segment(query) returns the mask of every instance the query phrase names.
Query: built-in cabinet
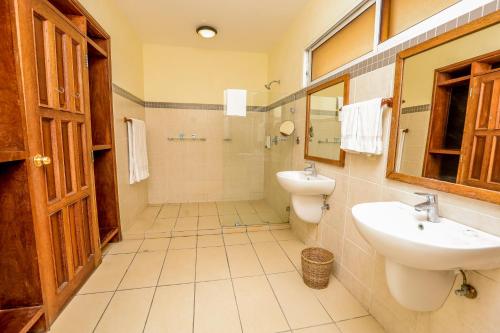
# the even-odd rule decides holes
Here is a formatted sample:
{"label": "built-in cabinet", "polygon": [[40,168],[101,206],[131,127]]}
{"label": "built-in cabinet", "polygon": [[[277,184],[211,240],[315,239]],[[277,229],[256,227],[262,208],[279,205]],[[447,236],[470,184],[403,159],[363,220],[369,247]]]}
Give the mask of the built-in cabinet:
{"label": "built-in cabinet", "polygon": [[101,262],[101,247],[111,241],[119,240],[120,235],[111,89],[110,46],[109,36],[77,2],[70,0],[0,0],[0,176],[0,251],[0,325],[2,332],[44,331]]}

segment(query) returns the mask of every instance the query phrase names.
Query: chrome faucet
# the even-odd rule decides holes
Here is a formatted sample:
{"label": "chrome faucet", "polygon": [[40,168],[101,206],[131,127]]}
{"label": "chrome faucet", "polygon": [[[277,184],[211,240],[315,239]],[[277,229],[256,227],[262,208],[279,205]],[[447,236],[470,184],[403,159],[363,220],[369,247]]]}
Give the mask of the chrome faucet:
{"label": "chrome faucet", "polygon": [[436,194],[425,193],[415,192],[416,195],[425,196],[427,200],[425,202],[415,205],[414,207],[416,211],[426,211],[427,213],[427,221],[431,222],[436,223],[440,222],[439,216],[438,203],[438,198]]}
{"label": "chrome faucet", "polygon": [[317,171],[314,162],[306,162],[307,166],[304,169],[306,175],[316,177],[317,175]]}

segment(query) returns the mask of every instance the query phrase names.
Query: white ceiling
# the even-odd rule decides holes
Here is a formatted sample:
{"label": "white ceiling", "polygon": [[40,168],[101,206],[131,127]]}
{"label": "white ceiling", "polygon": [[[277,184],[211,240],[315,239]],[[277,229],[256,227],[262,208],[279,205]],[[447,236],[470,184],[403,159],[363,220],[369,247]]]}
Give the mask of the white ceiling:
{"label": "white ceiling", "polygon": [[[280,38],[286,31],[288,26],[308,0],[180,0],[117,0],[117,4],[121,7],[145,43],[167,44],[177,46],[258,52],[268,51]],[[220,32],[214,39],[206,40],[199,37],[195,31],[196,27],[203,24],[212,25]]]}

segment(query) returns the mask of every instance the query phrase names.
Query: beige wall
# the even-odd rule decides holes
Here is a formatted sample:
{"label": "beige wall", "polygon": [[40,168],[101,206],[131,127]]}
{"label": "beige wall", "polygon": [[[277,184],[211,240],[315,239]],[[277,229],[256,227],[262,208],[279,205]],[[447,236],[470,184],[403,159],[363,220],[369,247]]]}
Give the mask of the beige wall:
{"label": "beige wall", "polygon": [[[353,224],[351,209],[357,203],[386,200],[397,200],[414,205],[422,200],[412,193],[418,191],[434,192],[439,195],[441,215],[500,236],[500,209],[495,205],[385,179],[390,118],[391,114],[389,109],[384,114],[384,154],[380,156],[369,156],[347,154],[345,168],[316,163],[319,173],[334,178],[336,182],[336,188],[329,200],[331,207],[317,226],[300,221],[293,212],[290,217],[293,230],[309,244],[321,245],[333,251],[336,257],[335,274],[386,329],[388,333],[495,333],[500,325],[500,298],[500,270],[473,272],[468,272],[469,281],[478,289],[481,296],[475,300],[470,300],[451,294],[441,310],[429,313],[419,313],[407,310],[398,304],[390,295],[386,284],[383,259],[358,233]],[[270,54],[269,78],[282,80],[281,86],[273,88],[271,102],[302,89],[303,52],[307,45],[334,24],[356,2],[310,1],[304,10],[291,27],[283,40]],[[350,83],[350,101],[354,102],[382,96],[393,96],[394,64],[367,74],[352,79]],[[290,104],[296,109],[294,120],[297,127],[297,135],[303,138],[305,134],[305,97]],[[305,166],[303,139],[300,145],[293,145],[293,169],[300,170]]]}
{"label": "beige wall", "polygon": [[144,98],[144,77],[143,66],[142,41],[121,10],[116,0],[79,0],[82,4],[103,27],[111,37],[112,70],[113,82],[119,86],[140,98]]}
{"label": "beige wall", "polygon": [[144,48],[144,67],[145,95],[147,101],[191,103],[201,103],[222,104],[224,100],[223,95],[224,90],[228,88],[237,88],[259,93],[256,99],[251,93],[247,104],[260,105],[267,105],[267,96],[264,86],[267,82],[267,55],[263,53],[253,53],[191,48],[146,44]]}
{"label": "beige wall", "polygon": [[[121,11],[114,0],[79,0],[111,36],[112,74],[113,83],[140,98],[144,97],[142,42]],[[115,93],[113,97],[116,154],[120,212],[122,229],[125,233],[133,223],[135,218],[147,205],[147,181],[132,185],[128,184],[128,150],[126,126],[123,122],[123,117],[131,117],[141,119],[145,118],[145,108]]]}

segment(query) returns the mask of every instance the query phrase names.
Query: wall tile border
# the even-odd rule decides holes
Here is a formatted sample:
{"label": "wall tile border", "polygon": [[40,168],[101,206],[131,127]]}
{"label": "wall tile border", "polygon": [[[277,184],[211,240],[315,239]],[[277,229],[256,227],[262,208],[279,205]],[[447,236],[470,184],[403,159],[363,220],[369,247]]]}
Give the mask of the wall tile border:
{"label": "wall tile border", "polygon": [[[248,106],[247,110],[251,112],[267,112],[291,102],[293,102],[306,96],[307,89],[315,87],[329,80],[348,74],[353,78],[357,77],[394,63],[396,58],[397,53],[433,38],[451,30],[471,22],[496,11],[500,9],[500,0],[494,0],[463,15],[455,18],[418,36],[403,42],[389,49],[374,55],[310,86],[299,90],[266,106]],[[225,108],[223,104],[178,103],[144,101],[115,84],[113,84],[113,92],[138,104],[145,107],[155,109],[175,109],[208,110],[221,111]],[[412,109],[413,111],[408,110],[406,113],[426,111],[422,110],[416,111]]]}

